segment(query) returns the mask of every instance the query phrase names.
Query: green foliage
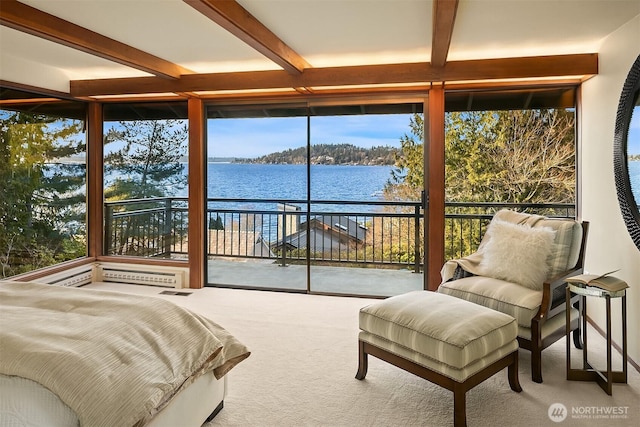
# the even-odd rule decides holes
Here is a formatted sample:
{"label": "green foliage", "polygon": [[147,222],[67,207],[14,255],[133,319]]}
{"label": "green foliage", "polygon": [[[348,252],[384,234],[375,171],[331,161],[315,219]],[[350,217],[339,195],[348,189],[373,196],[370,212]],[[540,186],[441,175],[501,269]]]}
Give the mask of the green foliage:
{"label": "green foliage", "polygon": [[555,202],[560,203],[575,201],[575,150],[574,115],[572,111],[551,109],[547,110],[513,110],[509,111],[449,113],[446,117],[446,138],[445,157],[446,161],[445,188],[447,201],[483,202],[539,203]]}
{"label": "green foliage", "polygon": [[[527,110],[460,112],[448,113],[445,117],[445,200],[449,202],[570,203],[575,202],[575,120],[573,111],[565,109],[549,109],[545,110]],[[410,133],[401,138],[401,150],[396,159],[395,167],[385,188],[385,197],[389,200],[420,200],[420,194],[424,187],[424,168],[423,151],[424,125],[422,116],[415,114],[409,122]],[[445,249],[447,258],[454,258],[468,254],[477,248],[482,231],[482,224],[463,221],[447,220]],[[471,207],[457,214],[475,215],[486,214],[484,209]]]}
{"label": "green foliage", "polygon": [[224,230],[224,224],[221,217],[218,215],[216,215],[216,219],[210,218],[208,228],[210,230]]}
{"label": "green foliage", "polygon": [[392,170],[390,179],[385,187],[385,194],[388,199],[395,200],[420,200],[422,190],[424,186],[423,159],[423,147],[424,125],[423,118],[420,114],[415,114],[410,119],[409,127],[410,129],[410,134],[406,134],[401,137],[401,150],[396,154],[395,161],[395,168]]}
{"label": "green foliage", "polygon": [[[398,149],[392,147],[380,146],[369,148],[358,147],[351,144],[314,144],[311,148],[311,164],[338,164],[383,165],[390,165],[394,164],[396,154],[398,153]],[[236,159],[236,162],[243,163],[278,164],[307,164],[307,150],[305,146],[293,149],[289,149],[281,152],[273,153],[253,159]]]}
{"label": "green foliage", "polygon": [[[60,163],[59,159],[81,154],[85,151],[81,122],[28,113],[1,111],[0,116],[0,221],[0,257],[1,277],[6,277],[84,255],[86,251],[83,222],[86,210],[84,194],[85,178],[85,165]],[[67,247],[69,240],[83,242],[72,250]]]}
{"label": "green foliage", "polygon": [[[569,110],[550,109],[546,110],[520,110],[447,113],[445,120],[445,189],[447,201],[534,203],[553,202],[572,202],[575,198],[575,153],[574,112]],[[401,151],[397,158],[386,190],[389,198],[405,197],[415,201],[423,187],[423,144],[424,128],[422,116],[415,114],[409,122],[411,133],[401,137]]]}
{"label": "green foliage", "polygon": [[[104,190],[105,198],[109,202],[136,199],[159,199],[173,195],[178,190],[186,187],[186,177],[181,159],[186,155],[188,132],[187,126],[180,120],[147,120],[143,121],[124,121],[118,123],[108,130],[105,136],[105,176],[114,176]],[[175,224],[170,214],[170,209],[164,205],[169,201],[159,200],[125,204],[109,204],[105,228],[107,252],[111,254],[135,256],[170,256],[170,244],[174,244],[176,238],[168,232]],[[139,214],[117,222],[110,220],[114,212],[135,211]]]}
{"label": "green foliage", "polygon": [[111,128],[105,136],[105,145],[111,144],[120,146],[105,156],[105,170],[107,174],[114,172],[118,175],[105,190],[105,196],[107,200],[135,199],[167,196],[186,186],[186,180],[180,160],[186,153],[186,146],[188,134],[187,126],[181,121],[175,120],[150,120],[146,121],[131,121],[119,122],[118,126]]}

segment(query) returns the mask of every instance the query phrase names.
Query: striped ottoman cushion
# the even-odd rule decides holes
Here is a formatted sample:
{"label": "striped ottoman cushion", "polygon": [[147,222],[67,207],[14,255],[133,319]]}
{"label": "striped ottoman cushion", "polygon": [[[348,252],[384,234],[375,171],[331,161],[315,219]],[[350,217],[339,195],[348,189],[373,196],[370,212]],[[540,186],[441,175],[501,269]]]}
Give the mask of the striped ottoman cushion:
{"label": "striped ottoman cushion", "polygon": [[455,369],[463,369],[508,344],[513,345],[517,337],[518,327],[513,317],[470,302],[443,294],[426,291],[415,291],[385,299],[362,308],[359,314],[359,325],[362,330],[396,344]]}

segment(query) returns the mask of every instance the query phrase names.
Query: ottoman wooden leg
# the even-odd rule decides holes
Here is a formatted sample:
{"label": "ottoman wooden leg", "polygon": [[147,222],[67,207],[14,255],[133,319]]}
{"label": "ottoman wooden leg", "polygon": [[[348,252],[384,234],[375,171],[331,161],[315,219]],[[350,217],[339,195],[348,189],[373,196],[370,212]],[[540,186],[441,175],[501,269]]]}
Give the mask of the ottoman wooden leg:
{"label": "ottoman wooden leg", "polygon": [[518,351],[511,354],[512,362],[508,367],[508,379],[510,387],[513,391],[520,392],[523,390],[519,382],[518,371]]}
{"label": "ottoman wooden leg", "polygon": [[355,378],[359,380],[364,379],[367,373],[368,367],[368,355],[365,350],[365,346],[364,342],[359,340],[359,364],[357,373]]}
{"label": "ottoman wooden leg", "polygon": [[454,427],[467,427],[466,418],[466,388],[463,383],[456,383],[459,385],[455,385],[453,390],[454,396]]}

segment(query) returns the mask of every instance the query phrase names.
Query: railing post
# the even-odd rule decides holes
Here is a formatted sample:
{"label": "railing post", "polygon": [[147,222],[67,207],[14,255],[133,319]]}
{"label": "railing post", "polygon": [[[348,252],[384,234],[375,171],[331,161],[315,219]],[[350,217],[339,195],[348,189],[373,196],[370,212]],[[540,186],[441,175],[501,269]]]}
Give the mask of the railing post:
{"label": "railing post", "polygon": [[172,216],[172,198],[166,198],[165,201],[164,216],[165,216],[163,236],[164,238],[164,256],[170,259],[171,253],[171,248]]}
{"label": "railing post", "polygon": [[104,245],[103,252],[106,256],[112,254],[113,242],[112,232],[113,220],[113,210],[111,206],[105,203],[104,208]]}
{"label": "railing post", "polygon": [[414,208],[414,225],[415,223],[414,230],[414,272],[419,274],[420,270],[420,249],[421,245],[420,232],[420,206],[416,205]]}
{"label": "railing post", "polygon": [[284,209],[282,215],[282,225],[281,227],[282,231],[282,235],[281,242],[282,240],[281,258],[281,262],[280,266],[286,266],[286,243],[285,239],[286,235],[286,209]]}

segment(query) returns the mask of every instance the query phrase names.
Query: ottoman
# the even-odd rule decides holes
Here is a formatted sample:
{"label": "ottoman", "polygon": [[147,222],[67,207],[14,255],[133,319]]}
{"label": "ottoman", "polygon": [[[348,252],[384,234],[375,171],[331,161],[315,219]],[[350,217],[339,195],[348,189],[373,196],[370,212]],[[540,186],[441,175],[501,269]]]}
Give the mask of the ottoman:
{"label": "ottoman", "polygon": [[508,366],[508,379],[511,389],[517,392],[522,391],[518,378],[518,363],[517,322],[510,316],[470,302],[447,295],[428,291],[415,291],[385,299],[362,308],[359,314],[359,364],[356,378],[361,380],[366,377],[369,354],[454,392],[454,426],[466,426],[466,392]]}

